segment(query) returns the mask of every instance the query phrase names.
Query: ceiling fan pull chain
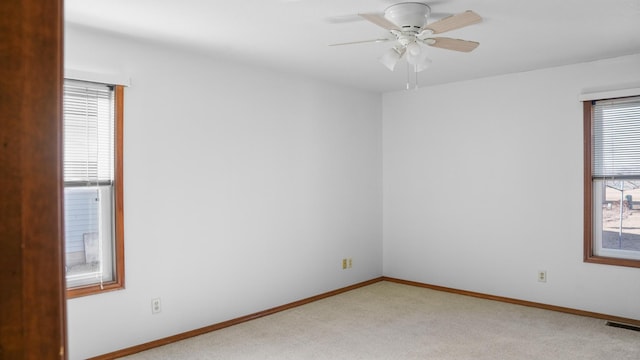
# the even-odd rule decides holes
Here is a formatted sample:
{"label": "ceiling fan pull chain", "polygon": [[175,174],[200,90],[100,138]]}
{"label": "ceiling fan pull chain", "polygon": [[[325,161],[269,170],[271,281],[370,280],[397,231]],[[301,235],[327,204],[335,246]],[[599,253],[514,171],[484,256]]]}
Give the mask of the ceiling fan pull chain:
{"label": "ceiling fan pull chain", "polygon": [[[410,90],[411,88],[412,83],[415,91],[416,90],[417,90],[419,86],[418,79],[418,66],[413,64],[407,63],[407,73],[406,90]],[[412,73],[413,75],[413,83],[412,80]]]}
{"label": "ceiling fan pull chain", "polygon": [[410,88],[410,82],[411,70],[411,66],[407,61],[407,75],[406,90],[408,91]]}

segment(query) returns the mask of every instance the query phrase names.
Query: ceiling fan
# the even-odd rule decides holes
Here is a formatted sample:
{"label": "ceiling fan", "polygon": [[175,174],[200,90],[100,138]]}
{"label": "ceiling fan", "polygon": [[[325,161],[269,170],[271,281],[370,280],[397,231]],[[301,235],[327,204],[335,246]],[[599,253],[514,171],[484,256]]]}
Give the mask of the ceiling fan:
{"label": "ceiling fan", "polygon": [[[437,21],[427,24],[431,9],[427,4],[418,2],[404,2],[387,7],[383,15],[367,13],[358,15],[366,20],[387,30],[394,36],[398,43],[385,52],[379,59],[386,67],[393,71],[398,61],[404,57],[416,73],[425,70],[431,63],[423,46],[425,45],[454,51],[469,52],[475,49],[480,44],[476,42],[445,37],[433,37],[434,34],[438,34],[457,29],[480,22],[482,18],[474,12],[469,10],[462,13],[446,17]],[[395,39],[381,38],[379,39],[333,44],[329,46],[349,45],[353,44],[390,41]]]}

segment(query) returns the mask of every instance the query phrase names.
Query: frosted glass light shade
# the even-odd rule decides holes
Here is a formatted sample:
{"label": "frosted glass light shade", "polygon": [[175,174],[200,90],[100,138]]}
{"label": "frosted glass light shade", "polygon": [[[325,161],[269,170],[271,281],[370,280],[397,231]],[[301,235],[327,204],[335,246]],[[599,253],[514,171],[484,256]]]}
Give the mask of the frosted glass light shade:
{"label": "frosted glass light shade", "polygon": [[379,59],[379,61],[386,67],[390,70],[393,71],[395,67],[395,66],[400,59],[401,58],[401,54],[394,48],[389,48]]}
{"label": "frosted glass light shade", "polygon": [[407,62],[414,67],[414,72],[420,72],[428,68],[432,61],[427,56],[427,50],[415,42],[407,45]]}
{"label": "frosted glass light shade", "polygon": [[407,60],[410,64],[415,65],[420,62],[422,55],[423,51],[417,43],[414,42],[409,44],[406,47]]}

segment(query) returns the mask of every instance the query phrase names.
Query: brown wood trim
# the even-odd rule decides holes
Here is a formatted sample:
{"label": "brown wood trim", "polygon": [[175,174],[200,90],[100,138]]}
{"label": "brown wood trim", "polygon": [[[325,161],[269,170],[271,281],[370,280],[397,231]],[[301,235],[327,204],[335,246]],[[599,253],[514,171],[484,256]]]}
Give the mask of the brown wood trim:
{"label": "brown wood trim", "polygon": [[610,265],[630,267],[640,268],[640,261],[638,260],[618,258],[604,257],[603,256],[591,255],[590,257],[583,260],[588,263],[600,264],[605,265]]}
{"label": "brown wood trim", "polygon": [[593,208],[592,155],[592,115],[593,101],[583,101],[583,131],[584,135],[583,139],[584,157],[583,163],[584,169],[584,217],[583,235],[584,247],[584,254],[583,256],[584,262],[589,263],[640,268],[640,260],[605,257],[594,254],[593,247]]}
{"label": "brown wood trim", "polygon": [[115,177],[115,205],[115,247],[116,257],[115,261],[116,275],[115,283],[122,289],[125,287],[125,259],[124,236],[124,204],[123,200],[124,188],[123,174],[124,144],[124,86],[118,84],[115,88],[115,161],[114,165]]}
{"label": "brown wood trim", "polygon": [[133,354],[154,348],[214,331],[280,312],[304,305],[362,287],[367,286],[382,281],[384,277],[380,277],[331,291],[293,302],[255,313],[226,321],[201,328],[189,331],[135,346],[123,349],[117,351],[91,358],[88,360],[99,360],[114,359]]}
{"label": "brown wood trim", "polygon": [[124,232],[123,179],[123,162],[124,106],[124,88],[121,84],[114,87],[115,107],[115,154],[114,171],[115,175],[114,184],[114,200],[115,232],[115,280],[98,285],[92,284],[93,285],[75,287],[67,290],[67,298],[74,298],[122,289],[125,287],[124,244]]}
{"label": "brown wood trim", "polygon": [[63,39],[62,0],[0,1],[0,50],[2,60],[0,70],[0,173],[0,359],[66,359],[66,340],[64,274],[62,187],[62,115]]}
{"label": "brown wood trim", "polygon": [[582,316],[606,320],[638,326],[640,326],[640,320],[610,315],[558,306],[535,302],[481,293],[427,284],[413,281],[405,280],[383,276],[381,280],[392,282],[446,292],[462,295],[497,301],[519,305],[566,313],[574,315]]}
{"label": "brown wood trim", "polygon": [[69,299],[101,293],[118,290],[120,290],[123,288],[118,282],[113,281],[111,282],[106,282],[101,285],[100,284],[74,287],[67,290],[67,298]]}
{"label": "brown wood trim", "polygon": [[584,151],[583,168],[583,176],[584,202],[583,207],[584,219],[583,223],[584,261],[587,262],[593,257],[592,234],[593,229],[592,202],[592,142],[592,126],[591,122],[592,112],[592,101],[583,101],[583,147]]}

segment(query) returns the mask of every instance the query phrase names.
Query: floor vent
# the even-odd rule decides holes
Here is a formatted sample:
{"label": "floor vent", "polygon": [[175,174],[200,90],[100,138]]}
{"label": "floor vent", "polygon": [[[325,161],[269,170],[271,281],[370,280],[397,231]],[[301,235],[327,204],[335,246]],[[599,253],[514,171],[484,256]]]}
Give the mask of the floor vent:
{"label": "floor vent", "polygon": [[606,324],[608,326],[626,329],[629,330],[636,331],[640,332],[640,327],[632,325],[625,324],[607,321]]}

